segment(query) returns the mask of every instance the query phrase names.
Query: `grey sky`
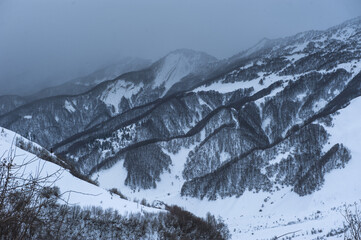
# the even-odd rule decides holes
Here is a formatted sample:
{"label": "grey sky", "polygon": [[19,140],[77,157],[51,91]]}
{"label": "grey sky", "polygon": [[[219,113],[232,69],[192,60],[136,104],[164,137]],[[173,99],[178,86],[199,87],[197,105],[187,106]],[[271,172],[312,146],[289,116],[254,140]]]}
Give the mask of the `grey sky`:
{"label": "grey sky", "polygon": [[188,48],[204,51],[219,58],[229,57],[254,44],[263,37],[277,38],[312,29],[322,30],[351,18],[361,15],[361,0],[207,0],[76,0],[0,0],[0,94],[25,93],[82,75],[113,62],[122,57],[133,56],[155,60],[173,50],[180,48]]}

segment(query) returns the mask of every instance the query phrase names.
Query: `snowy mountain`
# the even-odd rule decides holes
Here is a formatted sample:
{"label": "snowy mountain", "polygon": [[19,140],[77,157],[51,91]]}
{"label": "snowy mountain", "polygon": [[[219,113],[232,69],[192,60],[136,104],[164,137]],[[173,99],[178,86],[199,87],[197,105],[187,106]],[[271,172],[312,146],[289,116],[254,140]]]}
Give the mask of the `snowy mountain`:
{"label": "snowy mountain", "polygon": [[[12,111],[0,117],[1,125],[17,132],[24,136],[41,144],[45,147],[50,149],[55,144],[78,133],[85,131],[102,122],[113,119],[120,113],[126,112],[131,109],[134,110],[139,106],[144,106],[145,103],[151,106],[162,96],[168,92],[165,87],[166,81],[176,81],[171,78],[164,77],[164,73],[168,71],[171,77],[178,79],[183,75],[189,75],[193,68],[197,73],[201,71],[200,67],[206,64],[202,61],[212,61],[215,59],[205,54],[187,50],[179,50],[168,55],[148,68],[143,70],[124,74],[113,80],[104,82],[98,85],[90,91],[79,95],[66,95],[58,96],[42,99],[23,105]],[[174,67],[174,59],[178,59],[178,62],[182,65],[180,69]],[[202,62],[196,62],[195,59],[200,59]],[[183,89],[179,87],[179,92]]]}
{"label": "snowy mountain", "polygon": [[205,216],[208,211],[223,217],[233,233],[233,239],[268,239],[291,232],[293,239],[335,238],[343,234],[342,214],[343,204],[349,205],[359,200],[360,187],[357,174],[360,167],[357,162],[360,157],[357,146],[361,139],[356,134],[361,127],[358,121],[361,91],[361,17],[323,31],[309,31],[285,38],[272,40],[264,39],[255,46],[221,62],[206,54],[185,49],[174,51],[145,69],[124,74],[111,81],[105,81],[83,94],[42,99],[20,107],[0,117],[0,126],[8,128],[54,151],[78,172],[107,188],[115,188],[129,196],[180,205],[200,216]]}
{"label": "snowy mountain", "polygon": [[125,74],[119,77],[107,85],[107,87],[100,98],[111,110],[111,115],[116,115],[125,111],[126,110],[154,101],[164,96],[187,90],[194,86],[195,82],[188,83],[187,78],[185,77],[197,76],[208,71],[213,66],[217,63],[217,59],[205,53],[186,49],[180,49],[170,53],[153,64],[149,68],[142,71]]}

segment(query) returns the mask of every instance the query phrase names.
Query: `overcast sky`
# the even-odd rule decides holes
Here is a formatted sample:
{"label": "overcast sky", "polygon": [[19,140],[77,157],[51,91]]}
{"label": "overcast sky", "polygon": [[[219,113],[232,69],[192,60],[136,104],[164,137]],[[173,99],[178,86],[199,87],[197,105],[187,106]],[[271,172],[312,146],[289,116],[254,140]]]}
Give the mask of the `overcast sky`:
{"label": "overcast sky", "polygon": [[45,87],[83,75],[113,62],[122,57],[131,56],[155,60],[178,48],[187,48],[204,51],[218,58],[229,57],[251,46],[264,37],[275,38],[286,36],[311,29],[322,30],[354,17],[361,15],[361,0],[205,0],[39,0],[0,0],[0,94],[24,93],[34,91],[38,88]]}

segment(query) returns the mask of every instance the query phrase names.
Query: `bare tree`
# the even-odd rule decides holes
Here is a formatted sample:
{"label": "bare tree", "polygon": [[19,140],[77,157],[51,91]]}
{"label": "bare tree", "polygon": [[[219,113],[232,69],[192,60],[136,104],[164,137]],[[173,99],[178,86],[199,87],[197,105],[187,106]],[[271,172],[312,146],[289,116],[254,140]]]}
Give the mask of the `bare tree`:
{"label": "bare tree", "polygon": [[[61,174],[61,169],[51,174],[43,174],[44,166],[45,162],[43,163],[35,157],[31,159],[24,158],[20,164],[13,161],[20,156],[16,154],[16,150],[13,146],[1,156],[0,167],[0,237],[6,239],[23,239],[31,236],[38,223],[44,220],[43,215],[44,213],[43,208],[55,203],[60,195],[59,189],[53,185],[59,178]],[[31,169],[30,165],[36,165],[36,169]]]}
{"label": "bare tree", "polygon": [[355,203],[352,211],[351,208],[345,205],[345,209],[343,214],[345,222],[344,224],[345,226],[345,232],[344,239],[347,240],[361,240],[361,213],[356,203]]}

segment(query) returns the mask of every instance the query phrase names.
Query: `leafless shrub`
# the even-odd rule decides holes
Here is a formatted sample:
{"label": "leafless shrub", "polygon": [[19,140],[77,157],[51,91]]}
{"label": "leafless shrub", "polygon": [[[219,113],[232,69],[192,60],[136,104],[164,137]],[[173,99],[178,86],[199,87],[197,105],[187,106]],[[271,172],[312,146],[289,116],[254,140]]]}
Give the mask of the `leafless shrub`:
{"label": "leafless shrub", "polygon": [[[208,214],[206,219],[202,219],[176,206],[167,207],[168,211],[157,213],[150,213],[144,212],[123,216],[113,209],[104,209],[97,207],[80,208],[80,206],[68,204],[64,197],[75,191],[60,192],[58,188],[53,185],[60,178],[61,170],[49,175],[44,174],[44,165],[36,159],[26,159],[20,164],[14,161],[17,157],[15,149],[11,149],[1,156],[0,173],[0,240],[15,239],[119,239],[123,240],[136,239],[229,239],[230,235],[228,228],[220,219],[216,220],[212,215]],[[29,168],[33,170],[35,163],[39,163],[35,172],[25,170]],[[142,199],[143,204],[147,202]]]}
{"label": "leafless shrub", "polygon": [[357,203],[355,203],[351,209],[350,207],[345,205],[344,210],[342,214],[344,218],[345,222],[344,221],[345,228],[345,232],[344,239],[347,240],[361,240],[361,213],[357,205]]}
{"label": "leafless shrub", "polygon": [[[49,175],[43,173],[44,166],[37,158],[25,159],[19,164],[14,161],[16,157],[21,157],[16,154],[16,148],[12,147],[1,156],[0,169],[0,236],[5,239],[23,239],[31,236],[38,223],[46,219],[41,215],[45,213],[42,209],[55,204],[60,195],[59,189],[53,185],[61,175],[61,171],[59,170]],[[38,164],[35,171],[28,171],[31,164]]]}

